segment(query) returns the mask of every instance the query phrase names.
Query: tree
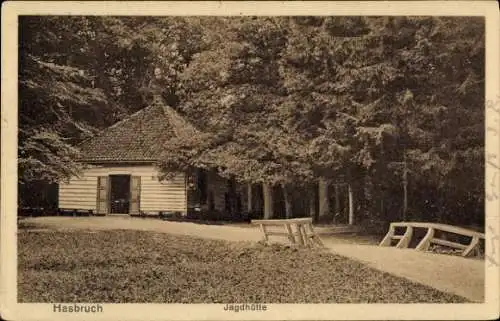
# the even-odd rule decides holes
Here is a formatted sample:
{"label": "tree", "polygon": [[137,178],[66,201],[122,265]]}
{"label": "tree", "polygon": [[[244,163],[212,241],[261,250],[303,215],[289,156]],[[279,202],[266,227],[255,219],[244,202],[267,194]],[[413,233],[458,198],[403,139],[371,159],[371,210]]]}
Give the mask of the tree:
{"label": "tree", "polygon": [[[460,128],[457,123],[465,111],[461,106],[473,102],[473,97],[480,100],[482,81],[482,22],[464,17],[464,26],[473,24],[473,33],[459,26],[459,18],[293,17],[267,18],[219,19],[217,28],[204,30],[209,34],[217,29],[218,41],[195,57],[181,77],[184,103],[181,108],[186,116],[204,130],[204,137],[194,139],[192,144],[184,143],[184,161],[193,166],[206,166],[243,181],[290,185],[310,184],[320,178],[329,182],[343,175],[352,187],[354,196],[372,217],[378,212],[393,212],[401,198],[393,192],[401,190],[401,161],[405,152],[410,178],[444,191],[443,180],[424,182],[431,177],[459,178],[450,174],[454,163],[449,160],[464,153],[449,148],[436,153],[443,131]],[[477,130],[465,154],[476,159],[482,149]],[[480,129],[482,109],[478,108],[467,131]],[[449,122],[444,128],[440,122],[446,109]],[[449,66],[466,63],[466,70]],[[434,168],[440,175],[432,174],[425,168]]]}
{"label": "tree", "polygon": [[[377,211],[375,204],[367,204],[376,200],[391,198],[390,192],[401,187],[401,167],[394,171],[394,165],[403,160],[403,150],[407,153],[410,176],[429,181],[435,188],[444,192],[454,185],[445,183],[444,177],[459,179],[448,174],[455,165],[451,141],[446,138],[447,151],[443,151],[443,130],[452,133],[454,141],[463,127],[456,122],[470,112],[463,105],[472,104],[477,107],[467,128],[468,133],[475,130],[467,147],[469,156],[481,154],[481,144],[478,139],[482,128],[482,104],[468,100],[473,97],[482,102],[482,76],[484,37],[483,22],[478,19],[432,18],[305,18],[291,20],[294,24],[289,33],[289,53],[285,55],[283,71],[288,93],[298,94],[301,105],[306,105],[306,111],[316,114],[316,121],[306,123],[304,134],[316,133],[315,139],[329,143],[342,141],[348,161],[339,167],[353,184],[358,185],[356,199],[365,199],[365,207],[372,217]],[[344,158],[328,155],[325,159],[326,163],[316,162],[316,175],[336,175],[335,165],[327,162]],[[442,127],[443,110],[450,111],[446,119],[455,125]],[[317,128],[324,129],[326,124],[339,130],[319,132]],[[420,169],[434,168],[435,172],[426,174]],[[367,187],[368,180],[372,182],[371,192]],[[351,26],[350,32],[345,31],[344,26]],[[433,117],[435,121],[429,122],[429,117]],[[365,184],[364,190],[358,187]],[[328,150],[325,145],[322,150]]]}
{"label": "tree", "polygon": [[78,171],[78,167],[74,160],[78,151],[72,146],[75,142],[92,134],[92,129],[85,121],[85,117],[105,105],[106,101],[103,91],[92,87],[91,80],[85,73],[83,69],[67,65],[71,58],[54,52],[59,46],[71,50],[70,44],[84,46],[85,40],[78,35],[69,33],[71,22],[65,19],[59,24],[61,28],[60,32],[68,35],[69,39],[53,33],[53,29],[48,28],[53,19],[32,18],[22,17],[21,22],[21,44],[19,94],[19,182],[26,182],[34,180],[45,180],[51,182],[74,175]]}
{"label": "tree", "polygon": [[73,175],[77,170],[74,147],[83,139],[150,103],[153,96],[159,96],[197,128],[192,134],[168,142],[160,165],[166,172],[200,167],[218,171],[222,176],[242,182],[265,184],[269,215],[273,187],[279,186],[284,192],[286,216],[295,215],[291,200],[298,189],[309,189],[311,210],[315,211],[317,184],[321,181],[321,214],[329,214],[330,183],[342,180],[348,183],[356,207],[361,207],[356,219],[399,220],[403,201],[403,174],[408,178],[408,203],[410,218],[464,222],[482,217],[484,153],[484,20],[471,17],[23,17],[21,21],[19,161],[21,181],[43,179],[54,181]]}
{"label": "tree", "polygon": [[[166,71],[164,75],[169,77],[169,85],[161,91],[171,105],[178,103],[175,75],[185,67],[191,56],[198,50],[199,40],[196,25],[192,25],[188,18],[114,17],[43,17],[32,16],[20,18],[20,64],[19,87],[20,100],[19,109],[19,178],[22,183],[38,180],[55,182],[77,174],[79,167],[77,145],[83,140],[90,137],[100,130],[144,107],[150,102],[151,94],[148,87],[154,68],[161,68]],[[183,38],[189,30],[191,36]]]}

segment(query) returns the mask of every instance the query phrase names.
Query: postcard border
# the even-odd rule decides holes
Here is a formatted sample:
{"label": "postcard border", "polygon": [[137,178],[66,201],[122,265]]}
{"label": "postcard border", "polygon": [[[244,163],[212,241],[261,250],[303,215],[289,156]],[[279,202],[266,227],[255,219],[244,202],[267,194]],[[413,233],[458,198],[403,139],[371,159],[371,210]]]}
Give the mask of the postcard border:
{"label": "postcard border", "polygon": [[[17,286],[16,216],[8,213],[17,213],[17,41],[17,19],[19,15],[51,14],[146,15],[373,15],[414,15],[485,16],[486,23],[486,100],[494,103],[499,101],[499,40],[497,36],[499,29],[498,9],[495,1],[420,1],[310,2],[174,2],[61,2],[53,1],[35,2],[14,1],[2,3],[2,77],[1,198],[0,236],[1,240],[0,299],[0,312],[5,319],[39,320],[69,319],[102,320],[113,318],[124,320],[275,320],[331,320],[416,319],[425,320],[452,319],[459,320],[496,318],[499,312],[499,266],[485,263],[485,303],[467,304],[269,304],[269,310],[261,314],[247,311],[232,314],[224,311],[220,305],[212,304],[198,305],[172,304],[103,304],[105,310],[102,314],[84,315],[53,314],[51,304],[20,304],[16,302]],[[496,252],[488,254],[499,263],[499,199],[486,203],[486,243],[496,247]],[[500,138],[485,130],[487,154],[500,163]],[[485,190],[498,193],[500,186],[490,186],[489,181],[500,172],[495,166],[486,166]],[[491,108],[486,108],[486,126],[498,126],[496,119],[500,116]]]}

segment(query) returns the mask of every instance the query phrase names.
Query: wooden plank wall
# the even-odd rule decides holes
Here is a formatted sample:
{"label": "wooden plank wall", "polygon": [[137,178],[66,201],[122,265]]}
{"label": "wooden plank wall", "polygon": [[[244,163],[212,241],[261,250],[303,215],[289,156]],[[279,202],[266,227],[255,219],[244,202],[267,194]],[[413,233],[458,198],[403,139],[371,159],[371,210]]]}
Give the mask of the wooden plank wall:
{"label": "wooden plank wall", "polygon": [[178,211],[183,213],[187,212],[186,196],[185,175],[181,173],[173,179],[169,181],[158,181],[158,170],[153,165],[139,165],[129,166],[108,165],[104,166],[92,166],[82,172],[81,177],[74,177],[67,183],[60,183],[59,188],[59,208],[66,209],[77,209],[96,210],[97,188],[97,177],[108,175],[129,175],[141,177],[140,205],[140,210],[147,212],[172,211]]}
{"label": "wooden plank wall", "polygon": [[74,209],[91,210],[96,211],[97,191],[97,176],[91,176],[83,172],[80,177],[73,177],[67,182],[59,182],[59,202],[58,207],[61,209]]}

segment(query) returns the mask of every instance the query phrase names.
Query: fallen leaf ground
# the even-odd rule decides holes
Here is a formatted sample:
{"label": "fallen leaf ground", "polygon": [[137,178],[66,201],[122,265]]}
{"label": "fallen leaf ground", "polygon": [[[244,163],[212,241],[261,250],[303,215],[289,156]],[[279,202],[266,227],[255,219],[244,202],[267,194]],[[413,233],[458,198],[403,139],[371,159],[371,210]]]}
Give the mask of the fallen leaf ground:
{"label": "fallen leaf ground", "polygon": [[41,231],[21,229],[18,235],[18,302],[88,302],[121,303],[227,303],[241,302],[272,303],[453,303],[467,302],[464,298],[439,291],[368,267],[355,261],[320,250],[299,249],[278,245],[266,246],[261,244],[228,242],[140,231]]}

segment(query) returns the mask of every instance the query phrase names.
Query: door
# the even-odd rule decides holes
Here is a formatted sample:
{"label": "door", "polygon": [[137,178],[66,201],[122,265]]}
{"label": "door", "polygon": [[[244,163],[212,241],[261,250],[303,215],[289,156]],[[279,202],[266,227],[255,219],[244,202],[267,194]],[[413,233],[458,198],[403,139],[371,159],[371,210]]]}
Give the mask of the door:
{"label": "door", "polygon": [[139,176],[132,176],[130,180],[130,206],[129,210],[130,210],[129,214],[139,214],[140,212],[140,197],[141,177]]}
{"label": "door", "polygon": [[130,214],[131,184],[131,176],[127,174],[117,174],[115,175],[109,175],[109,197],[111,206],[110,209],[110,213],[115,214]]}
{"label": "door", "polygon": [[97,214],[107,214],[109,211],[109,180],[108,176],[99,176],[98,178],[97,191],[97,206],[96,210]]}

